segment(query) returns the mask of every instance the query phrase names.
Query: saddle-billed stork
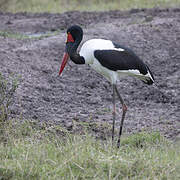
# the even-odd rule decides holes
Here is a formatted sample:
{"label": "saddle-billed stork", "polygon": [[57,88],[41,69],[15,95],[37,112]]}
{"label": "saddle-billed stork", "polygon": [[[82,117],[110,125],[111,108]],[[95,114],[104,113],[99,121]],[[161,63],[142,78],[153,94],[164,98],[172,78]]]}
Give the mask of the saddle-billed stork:
{"label": "saddle-billed stork", "polygon": [[115,109],[115,93],[116,93],[122,105],[122,112],[123,110],[121,121],[117,145],[118,149],[120,145],[120,138],[122,133],[122,129],[125,116],[127,110],[127,106],[125,105],[124,101],[119,93],[116,85],[118,78],[122,75],[127,75],[136,77],[143,81],[146,84],[150,85],[154,83],[154,78],[149,68],[133,51],[128,48],[124,47],[109,40],[101,39],[92,39],[87,41],[83,44],[79,53],[78,54],[77,49],[83,37],[83,31],[81,27],[77,25],[73,25],[67,29],[67,38],[64,56],[63,57],[61,66],[59,72],[60,76],[69,58],[76,64],[88,64],[99,73],[103,75],[112,84],[113,90],[113,115],[112,138],[112,144],[114,140],[114,130],[116,114]]}

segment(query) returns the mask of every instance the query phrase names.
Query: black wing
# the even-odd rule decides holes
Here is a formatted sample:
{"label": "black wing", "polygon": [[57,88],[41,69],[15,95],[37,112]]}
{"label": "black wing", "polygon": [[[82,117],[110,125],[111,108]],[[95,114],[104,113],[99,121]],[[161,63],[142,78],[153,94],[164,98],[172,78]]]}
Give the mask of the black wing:
{"label": "black wing", "polygon": [[96,50],[94,51],[94,55],[101,65],[109,69],[114,71],[121,70],[139,70],[141,74],[145,75],[146,74],[148,73],[148,68],[143,62],[133,51],[129,49],[116,44],[114,44],[114,47],[123,49],[123,51],[117,50]]}

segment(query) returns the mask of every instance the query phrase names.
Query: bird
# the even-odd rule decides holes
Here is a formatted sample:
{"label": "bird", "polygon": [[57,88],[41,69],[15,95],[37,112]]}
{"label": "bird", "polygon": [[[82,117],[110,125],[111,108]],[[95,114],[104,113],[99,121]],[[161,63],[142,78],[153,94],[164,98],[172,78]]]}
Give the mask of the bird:
{"label": "bird", "polygon": [[83,32],[82,28],[78,25],[71,25],[67,30],[67,38],[65,47],[65,51],[63,57],[59,72],[60,76],[69,59],[73,61],[76,64],[86,64],[90,65],[93,69],[106,78],[112,85],[113,97],[112,95],[113,108],[113,112],[112,135],[112,145],[114,141],[115,122],[116,116],[116,107],[115,102],[116,98],[116,94],[122,106],[122,115],[119,130],[117,143],[117,147],[120,148],[120,140],[121,138],[123,125],[125,117],[127,111],[127,107],[122,97],[119,92],[117,87],[117,83],[118,79],[124,76],[130,76],[135,77],[139,79],[147,85],[151,85],[155,82],[154,77],[150,69],[134,52],[134,51],[129,48],[123,46],[110,40],[104,39],[91,39],[86,41],[82,46],[79,52],[76,52],[83,38]]}

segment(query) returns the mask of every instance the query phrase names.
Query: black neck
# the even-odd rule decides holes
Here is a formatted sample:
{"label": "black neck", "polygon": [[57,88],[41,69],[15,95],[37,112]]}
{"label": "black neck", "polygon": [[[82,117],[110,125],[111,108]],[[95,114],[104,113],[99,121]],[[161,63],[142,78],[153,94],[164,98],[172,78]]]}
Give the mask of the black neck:
{"label": "black neck", "polygon": [[66,51],[67,51],[69,55],[71,60],[76,64],[85,64],[85,62],[84,58],[77,53],[77,49],[82,39],[80,36],[78,39],[77,37],[74,43],[70,43],[72,42],[66,44]]}
{"label": "black neck", "polygon": [[71,51],[69,55],[76,53],[77,53],[77,49],[81,41],[82,40],[77,39],[73,44],[72,42]]}
{"label": "black neck", "polygon": [[85,64],[85,60],[83,56],[80,56],[76,51],[74,54],[70,55],[70,59],[76,64]]}

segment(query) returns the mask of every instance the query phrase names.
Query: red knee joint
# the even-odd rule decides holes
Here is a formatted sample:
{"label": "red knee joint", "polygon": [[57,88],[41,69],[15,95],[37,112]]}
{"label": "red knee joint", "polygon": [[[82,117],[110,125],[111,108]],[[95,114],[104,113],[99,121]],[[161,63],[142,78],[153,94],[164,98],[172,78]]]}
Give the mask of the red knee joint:
{"label": "red knee joint", "polygon": [[127,107],[124,103],[123,107],[123,111],[126,112],[127,111]]}

